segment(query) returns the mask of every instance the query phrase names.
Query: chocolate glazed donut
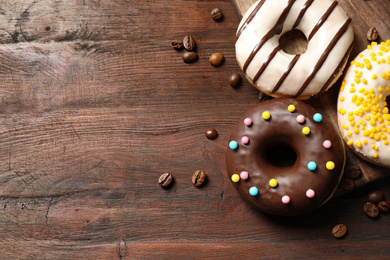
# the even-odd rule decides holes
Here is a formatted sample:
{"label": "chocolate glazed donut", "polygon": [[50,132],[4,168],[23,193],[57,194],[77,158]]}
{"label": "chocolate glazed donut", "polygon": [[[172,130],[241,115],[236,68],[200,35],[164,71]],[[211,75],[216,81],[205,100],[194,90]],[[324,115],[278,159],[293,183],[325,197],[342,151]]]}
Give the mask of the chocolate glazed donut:
{"label": "chocolate glazed donut", "polygon": [[230,137],[226,155],[228,175],[231,181],[242,197],[250,202],[262,211],[270,214],[288,216],[305,214],[317,208],[326,202],[333,194],[342,176],[345,164],[345,153],[343,141],[331,122],[319,114],[310,106],[298,100],[291,98],[280,98],[263,102],[251,108],[244,114],[235,127]]}

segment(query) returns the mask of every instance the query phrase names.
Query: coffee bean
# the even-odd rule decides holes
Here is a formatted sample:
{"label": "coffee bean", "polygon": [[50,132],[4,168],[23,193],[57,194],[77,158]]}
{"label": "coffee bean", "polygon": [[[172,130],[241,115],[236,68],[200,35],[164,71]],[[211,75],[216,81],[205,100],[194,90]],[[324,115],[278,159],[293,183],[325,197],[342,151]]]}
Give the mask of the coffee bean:
{"label": "coffee bean", "polygon": [[345,177],[354,179],[359,178],[362,174],[362,172],[359,166],[355,165],[348,165],[345,170],[344,175]]}
{"label": "coffee bean", "polygon": [[217,52],[217,53],[212,54],[209,59],[210,64],[216,67],[217,67],[223,64],[224,60],[224,56],[220,53]]}
{"label": "coffee bean", "polygon": [[196,61],[197,61],[198,57],[197,53],[195,52],[185,52],[182,57],[183,61],[186,63],[192,63]]}
{"label": "coffee bean", "polygon": [[211,140],[216,139],[218,136],[218,132],[215,130],[217,129],[211,128],[207,130],[205,135],[206,135],[207,138]]}
{"label": "coffee bean", "polygon": [[384,196],[383,192],[378,190],[379,191],[374,191],[369,193],[368,196],[368,201],[369,201],[376,204],[383,200],[384,200]]}
{"label": "coffee bean", "polygon": [[229,77],[228,81],[231,87],[236,88],[237,88],[240,86],[242,79],[241,81],[241,77],[240,74],[236,73],[232,73]]}
{"label": "coffee bean", "polygon": [[201,186],[205,181],[206,179],[206,173],[202,170],[199,170],[195,171],[192,177],[192,183],[197,187]]}
{"label": "coffee bean", "polygon": [[379,210],[377,206],[373,203],[371,202],[366,202],[363,207],[363,210],[366,215],[371,218],[376,218],[379,214]]}
{"label": "coffee bean", "polygon": [[368,41],[371,42],[376,41],[378,39],[379,35],[377,29],[375,27],[371,27],[368,31],[366,36]]}
{"label": "coffee bean", "polygon": [[343,178],[340,183],[340,187],[345,190],[352,190],[354,189],[356,185],[354,180],[350,178]]}
{"label": "coffee bean", "polygon": [[158,182],[161,186],[165,188],[166,187],[167,187],[172,183],[173,179],[173,175],[170,173],[166,173],[162,174],[159,178],[159,181]]}
{"label": "coffee bean", "polygon": [[222,10],[218,8],[214,8],[211,12],[211,14],[212,18],[216,21],[220,20],[223,16]]}
{"label": "coffee bean", "polygon": [[193,51],[195,49],[196,45],[196,43],[194,37],[191,35],[186,35],[183,40],[183,45],[185,49],[189,51]]}
{"label": "coffee bean", "polygon": [[344,236],[345,234],[346,236],[347,231],[347,227],[343,224],[339,224],[334,227],[333,228],[331,232],[334,237],[336,238],[340,238]]}
{"label": "coffee bean", "polygon": [[183,42],[180,40],[175,40],[171,42],[172,47],[177,50],[180,50],[183,46]]}
{"label": "coffee bean", "polygon": [[385,213],[390,211],[390,204],[386,201],[380,201],[377,205],[378,208],[380,212]]}

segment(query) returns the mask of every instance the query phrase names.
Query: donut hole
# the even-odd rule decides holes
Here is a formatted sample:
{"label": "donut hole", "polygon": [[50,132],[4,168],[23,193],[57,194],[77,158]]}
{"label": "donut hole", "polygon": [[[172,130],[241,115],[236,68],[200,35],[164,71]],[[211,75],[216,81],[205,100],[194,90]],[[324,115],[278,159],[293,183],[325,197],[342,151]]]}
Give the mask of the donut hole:
{"label": "donut hole", "polygon": [[285,143],[276,143],[272,144],[268,144],[262,151],[264,157],[266,161],[270,164],[274,166],[283,168],[286,167],[290,167],[294,165],[297,159],[297,155],[294,149],[289,145]]}
{"label": "donut hole", "polygon": [[289,54],[294,55],[301,54],[305,53],[307,49],[308,43],[306,36],[304,35],[302,31],[294,29],[285,33],[281,36],[279,40],[279,44],[283,51]]}

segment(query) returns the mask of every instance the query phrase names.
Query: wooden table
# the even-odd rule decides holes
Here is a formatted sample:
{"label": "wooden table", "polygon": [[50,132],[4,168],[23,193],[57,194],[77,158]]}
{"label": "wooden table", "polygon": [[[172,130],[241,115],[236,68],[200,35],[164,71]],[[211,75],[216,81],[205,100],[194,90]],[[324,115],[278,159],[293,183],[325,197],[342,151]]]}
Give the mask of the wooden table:
{"label": "wooden table", "polygon": [[[0,232],[0,259],[224,259],[339,258],[386,259],[390,252],[389,213],[374,220],[364,215],[362,209],[368,192],[380,188],[390,200],[390,184],[388,178],[335,198],[311,214],[297,218],[285,218],[269,216],[257,211],[241,199],[226,176],[225,151],[230,131],[242,114],[252,105],[258,103],[258,91],[245,81],[238,90],[227,85],[227,78],[233,72],[239,72],[234,53],[234,36],[239,20],[231,1],[161,0],[70,0],[66,1],[32,0],[0,1],[0,9]],[[199,61],[186,65],[181,58],[183,51],[176,51],[170,46],[172,40],[180,39],[187,34],[193,34],[198,44]],[[196,169],[204,169],[208,175],[208,182],[200,188],[193,187],[191,176]],[[165,172],[171,172],[175,178],[174,185],[167,190],[158,186],[158,177]],[[330,235],[332,227],[343,222],[349,229],[347,236],[338,240]],[[223,66],[216,68],[209,65],[208,58],[214,52],[224,53],[226,60]],[[367,12],[374,13],[373,6],[379,8],[384,0],[354,1],[353,5],[369,5]],[[217,23],[210,18],[210,10],[218,6],[224,11],[224,19]],[[217,140],[208,140],[203,133],[213,126],[219,133]],[[382,23],[374,17],[372,23]]]}

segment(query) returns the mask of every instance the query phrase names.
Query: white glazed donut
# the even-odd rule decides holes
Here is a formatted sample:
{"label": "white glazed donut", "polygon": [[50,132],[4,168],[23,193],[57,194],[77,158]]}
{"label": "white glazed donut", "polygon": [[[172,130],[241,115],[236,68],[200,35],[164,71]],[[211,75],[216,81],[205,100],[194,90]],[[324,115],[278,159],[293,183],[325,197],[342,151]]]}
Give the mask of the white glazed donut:
{"label": "white glazed donut", "polygon": [[[329,0],[259,0],[246,12],[237,30],[235,46],[236,52],[236,58],[241,68],[250,82],[262,92],[275,97],[296,97],[300,99],[307,99],[314,95],[324,92],[337,81],[345,66],[352,48],[354,36],[351,21],[337,1]],[[308,41],[306,53],[293,55],[285,53],[279,45],[279,39],[285,33],[296,29],[302,31]]]}
{"label": "white glazed donut", "polygon": [[372,162],[383,166],[390,167],[390,118],[389,109],[386,103],[386,97],[390,96],[390,40],[379,45],[372,43],[352,61],[350,66],[346,72],[344,78],[340,91],[338,101],[338,116],[339,126],[348,145],[362,158]]}

